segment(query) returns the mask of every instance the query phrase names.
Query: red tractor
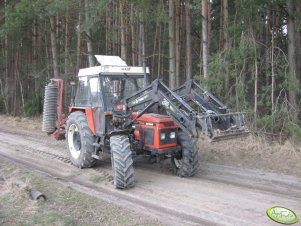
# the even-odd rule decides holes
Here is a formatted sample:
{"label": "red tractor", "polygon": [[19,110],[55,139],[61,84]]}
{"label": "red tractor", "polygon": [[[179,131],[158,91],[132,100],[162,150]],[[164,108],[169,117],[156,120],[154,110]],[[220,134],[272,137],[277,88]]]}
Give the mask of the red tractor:
{"label": "red tractor", "polygon": [[67,118],[62,117],[62,100],[63,84],[62,80],[54,79],[46,86],[45,93],[43,119],[43,130],[55,138],[65,136],[72,164],[80,168],[92,167],[104,152],[111,153],[112,169],[115,188],[123,189],[131,187],[135,184],[133,162],[137,158],[147,158],[155,160],[170,158],[176,175],[183,177],[191,177],[197,172],[199,159],[198,155],[197,138],[202,136],[212,140],[247,134],[248,132],[243,123],[242,113],[230,113],[226,106],[211,94],[203,89],[193,80],[176,90],[172,91],[160,80],[156,80],[147,85],[149,68],[127,66],[125,62],[116,56],[95,56],[101,65],[80,70],[78,74],[78,82],[76,96],[72,85],[71,92],[71,105],[68,109],[69,114]]}

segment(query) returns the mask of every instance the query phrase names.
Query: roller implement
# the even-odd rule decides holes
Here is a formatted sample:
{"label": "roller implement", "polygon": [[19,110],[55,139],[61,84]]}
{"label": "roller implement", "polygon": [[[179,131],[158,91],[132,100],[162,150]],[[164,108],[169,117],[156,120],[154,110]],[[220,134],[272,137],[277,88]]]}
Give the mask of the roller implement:
{"label": "roller implement", "polygon": [[171,90],[163,81],[158,79],[149,84],[149,69],[145,67],[137,67],[129,66],[120,58],[116,56],[107,56],[95,55],[96,59],[101,65],[79,70],[77,90],[75,95],[74,83],[71,87],[71,103],[68,109],[68,116],[64,117],[62,113],[62,106],[63,80],[54,79],[46,86],[45,93],[43,119],[43,130],[53,137],[58,138],[65,137],[72,164],[80,168],[92,167],[106,152],[111,154],[113,180],[115,188],[124,189],[133,187],[135,183],[133,163],[139,159],[145,159],[151,162],[157,162],[170,157],[175,174],[181,177],[189,177],[195,175],[198,169],[199,162],[199,149],[197,141],[201,137],[209,141],[216,141],[246,135],[248,131],[244,124],[242,112],[232,112],[219,100],[200,86],[194,81],[189,81],[182,86],[175,90]]}

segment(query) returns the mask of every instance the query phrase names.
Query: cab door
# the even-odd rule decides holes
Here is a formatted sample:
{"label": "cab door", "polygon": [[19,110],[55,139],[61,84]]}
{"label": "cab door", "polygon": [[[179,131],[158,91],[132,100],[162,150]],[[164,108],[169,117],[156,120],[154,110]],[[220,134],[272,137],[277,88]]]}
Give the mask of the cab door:
{"label": "cab door", "polygon": [[100,137],[104,135],[105,133],[105,123],[104,108],[103,97],[100,82],[99,76],[94,76],[89,78],[88,82],[89,90],[89,99],[90,105],[92,109],[93,121],[94,121],[95,135]]}

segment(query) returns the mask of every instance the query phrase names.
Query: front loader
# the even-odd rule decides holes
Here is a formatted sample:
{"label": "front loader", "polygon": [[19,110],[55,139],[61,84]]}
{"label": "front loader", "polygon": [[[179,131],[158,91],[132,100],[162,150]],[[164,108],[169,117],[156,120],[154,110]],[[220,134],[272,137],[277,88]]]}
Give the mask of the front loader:
{"label": "front loader", "polygon": [[[222,112],[215,108],[213,102],[206,99],[202,93],[197,93],[199,87],[193,82],[173,91],[160,80],[155,80],[150,84],[146,84],[149,72],[149,68],[127,66],[125,62],[116,56],[101,56],[97,55],[96,58],[101,65],[80,70],[78,74],[78,83],[76,95],[71,87],[71,103],[68,109],[68,116],[63,118],[62,109],[62,95],[63,89],[62,80],[52,80],[46,87],[44,104],[43,121],[43,130],[52,136],[58,138],[65,134],[66,141],[72,164],[80,168],[92,167],[106,152],[111,154],[112,170],[114,186],[123,189],[131,187],[135,184],[133,162],[137,159],[145,158],[152,162],[170,157],[175,174],[182,177],[194,176],[198,168],[198,155],[199,149],[197,141],[199,137],[206,137],[210,140],[232,137],[247,134],[247,130],[243,124],[243,118],[241,113]],[[225,107],[218,101],[219,107]]]}

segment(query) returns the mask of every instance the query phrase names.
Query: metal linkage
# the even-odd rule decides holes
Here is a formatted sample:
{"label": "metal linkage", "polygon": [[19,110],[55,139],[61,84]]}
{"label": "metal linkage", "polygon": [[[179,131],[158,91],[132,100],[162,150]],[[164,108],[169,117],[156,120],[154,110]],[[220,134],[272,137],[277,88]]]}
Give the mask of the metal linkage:
{"label": "metal linkage", "polygon": [[209,111],[215,112],[213,113],[218,114],[229,112],[227,106],[223,104],[220,100],[211,93],[208,91],[204,89],[194,80],[190,80],[185,83],[185,84],[174,90],[175,94],[176,93],[188,102],[192,102],[199,107],[198,112],[202,112],[206,113]]}
{"label": "metal linkage", "polygon": [[140,117],[152,107],[156,104],[161,107],[163,107],[169,116],[173,118],[174,122],[184,131],[189,135],[195,137],[197,136],[197,132],[195,127],[196,123],[196,114],[193,108],[186,103],[183,99],[170,89],[166,86],[162,80],[156,79],[148,86],[132,95],[131,97],[125,99],[126,110],[126,114],[129,114],[129,112],[140,111],[140,112],[135,118],[132,122]]}
{"label": "metal linkage", "polygon": [[197,120],[201,130],[201,134],[209,138],[209,141],[215,141],[224,139],[228,139],[234,137],[247,135],[250,131],[244,126],[243,112],[231,112],[226,105],[223,104],[219,99],[209,92],[201,87],[195,80],[188,81],[182,86],[174,90],[181,98],[189,103],[194,109],[197,113]]}

